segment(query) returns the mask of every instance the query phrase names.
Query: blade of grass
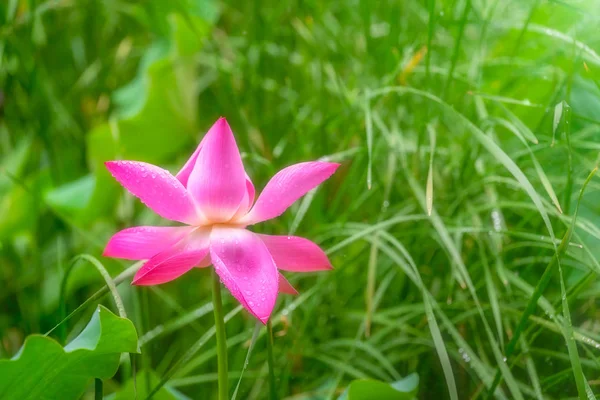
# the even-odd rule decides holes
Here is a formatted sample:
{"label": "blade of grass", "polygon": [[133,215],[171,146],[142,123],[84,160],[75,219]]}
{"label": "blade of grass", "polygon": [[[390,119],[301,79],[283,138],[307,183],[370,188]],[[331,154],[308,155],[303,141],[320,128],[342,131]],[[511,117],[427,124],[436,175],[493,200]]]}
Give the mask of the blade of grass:
{"label": "blade of grass", "polygon": [[429,169],[427,178],[426,193],[426,203],[427,212],[428,216],[431,216],[433,205],[433,163],[434,155],[436,144],[436,134],[434,126],[432,124],[428,124],[427,129],[429,134],[430,146],[430,150]]}
{"label": "blade of grass", "polygon": [[[169,370],[161,379],[159,383],[153,388],[151,392],[147,395],[146,400],[150,400],[169,380],[174,374],[190,360],[216,333],[216,325],[214,325],[204,333],[185,353]],[[240,305],[225,315],[224,322],[226,323],[241,311],[243,307]]]}
{"label": "blade of grass", "polygon": [[431,64],[432,42],[433,38],[435,29],[435,12],[436,0],[428,0],[428,20],[427,41],[426,52],[425,56],[426,80],[429,88],[430,87],[431,81],[430,70]]}
{"label": "blade of grass", "polygon": [[522,349],[522,353],[525,354],[526,360],[526,368],[537,399],[540,400],[544,400],[544,398],[541,387],[538,374],[532,357],[529,351],[529,347],[526,340],[523,338],[521,338],[520,343]]}
{"label": "blade of grass", "polygon": [[373,145],[373,126],[370,103],[370,97],[371,99],[370,90],[365,90],[364,102],[365,124],[367,144],[368,159],[367,174],[367,188],[370,190],[372,186],[372,167]]}
{"label": "blade of grass", "polygon": [[441,98],[444,99],[446,98],[453,79],[454,73],[458,59],[460,54],[460,50],[466,24],[471,8],[471,0],[466,0],[461,18],[459,24],[459,30],[455,40],[455,42],[451,60],[451,64],[444,88],[442,92]]}
{"label": "blade of grass", "polygon": [[[505,354],[507,358],[511,356],[523,330],[527,324],[529,317],[534,312],[539,299],[542,295],[546,288],[554,271],[556,265],[566,250],[572,234],[574,230],[578,209],[586,187],[596,173],[597,168],[594,168],[585,181],[580,191],[578,200],[571,223],[555,253],[555,255],[549,263],[537,284],[534,292],[528,303],[526,308],[522,315],[511,340],[508,344],[506,348]],[[488,400],[493,394],[493,392],[502,379],[499,372],[497,372],[492,386],[488,392]]]}
{"label": "blade of grass", "polygon": [[[452,262],[458,272],[457,277],[462,277],[463,281],[463,287],[467,288],[471,297],[472,297],[490,343],[495,358],[514,398],[522,400],[523,396],[510,370],[506,365],[497,342],[488,323],[478,297],[473,283],[466,267],[458,250],[452,240],[442,220],[434,209],[430,218],[431,223],[440,238],[441,244],[447,251]],[[420,187],[412,175],[408,174],[408,169],[404,168],[406,178],[410,188],[422,208],[426,210],[426,202],[425,197]]]}
{"label": "blade of grass", "polygon": [[[65,323],[69,320],[75,315],[84,309],[89,305],[100,298],[109,291],[109,286],[107,284],[96,292],[90,297],[87,299],[68,315],[61,320],[60,322],[47,332],[43,336],[47,336],[59,327]],[[144,261],[141,261],[134,264],[121,273],[116,277],[112,280],[115,286],[119,284],[125,280],[131,278],[139,268]]]}
{"label": "blade of grass", "polygon": [[484,247],[479,237],[475,237],[478,244],[481,262],[484,268],[484,274],[489,300],[496,326],[499,340],[503,349],[504,347],[504,342],[503,327],[497,291],[491,275],[487,257],[485,253]]}
{"label": "blade of grass", "polygon": [[529,196],[534,203],[544,222],[552,240],[555,239],[554,231],[548,215],[538,194],[523,172],[505,152],[491,139],[468,119],[445,102],[438,97],[418,89],[408,87],[396,86],[382,88],[372,92],[372,97],[383,96],[392,93],[403,94],[407,93],[417,95],[428,99],[439,105],[446,114],[458,119],[489,152],[500,163],[512,174]]}
{"label": "blade of grass", "polygon": [[144,333],[144,335],[140,337],[139,342],[141,347],[153,340],[162,335],[182,328],[188,325],[192,322],[213,311],[213,305],[211,301],[186,313],[166,323],[158,325]]}
{"label": "blade of grass", "polygon": [[271,400],[278,400],[277,387],[275,373],[275,368],[273,350],[273,333],[272,324],[270,320],[269,320],[266,327],[267,333],[267,358],[269,381],[269,395]]}
{"label": "blade of grass", "polygon": [[539,141],[533,132],[513,113],[505,106],[501,102],[497,102],[497,106],[503,111],[511,125],[513,125],[517,129],[511,128],[510,129],[512,132],[518,135],[521,140],[527,139],[529,141],[535,144],[539,144]]}
{"label": "blade of grass", "polygon": [[250,342],[242,370],[240,372],[239,378],[232,396],[232,400],[236,400],[238,391],[242,381],[244,373],[246,370],[249,364],[250,357],[254,348],[254,346],[258,338],[262,326],[257,320],[253,333],[252,338]]}
{"label": "blade of grass", "polygon": [[368,342],[356,341],[349,339],[336,339],[326,343],[323,347],[325,349],[330,349],[340,347],[353,347],[359,350],[361,350],[368,354],[380,365],[388,372],[389,379],[394,380],[398,380],[402,378],[395,369],[391,361],[375,346]]}
{"label": "blade of grass", "polygon": [[[586,380],[582,368],[574,337],[572,324],[567,297],[562,268],[559,260],[557,261],[561,291],[561,295],[564,321],[561,327],[567,344],[568,352],[579,397],[580,400],[586,400],[587,396],[586,391]],[[597,398],[592,394],[591,399]]]}
{"label": "blade of grass", "polygon": [[525,137],[523,129],[533,134],[528,128],[524,128],[524,124],[520,123],[516,125],[509,121],[499,118],[492,118],[488,121],[499,124],[517,136],[526,148],[529,154],[537,174],[543,186],[551,200],[560,213],[563,212],[556,194],[550,181],[529,145],[525,139]]}
{"label": "blade of grass", "polygon": [[564,131],[567,147],[567,158],[568,162],[567,175],[567,182],[565,186],[565,198],[564,202],[567,213],[570,208],[572,195],[573,191],[573,160],[571,142],[570,119],[571,121],[571,107],[563,101],[564,105],[562,115],[561,115],[563,123]]}
{"label": "blade of grass", "polygon": [[[59,302],[61,309],[61,313],[62,321],[57,326],[61,326],[61,341],[64,343],[66,339],[66,325],[63,323],[68,319],[66,315],[66,288],[68,279],[73,269],[81,261],[86,261],[93,265],[100,274],[106,283],[107,290],[111,292],[114,302],[119,314],[123,318],[127,318],[126,312],[121,298],[116,287],[116,281],[111,278],[109,273],[99,260],[92,256],[87,254],[82,254],[73,258],[64,274],[60,289]],[[56,327],[56,325],[53,329],[45,334],[47,335],[53,331]]]}
{"label": "blade of grass", "polygon": [[540,0],[535,0],[535,1],[529,12],[517,39],[512,53],[512,57],[516,57],[517,53],[519,52],[522,41],[525,34],[536,10],[539,4]]}
{"label": "blade of grass", "polygon": [[486,99],[491,100],[499,104],[501,103],[512,104],[527,107],[538,108],[543,106],[541,104],[533,103],[528,99],[521,100],[502,96],[495,95],[479,92],[469,92],[468,94],[481,97],[482,99]]}
{"label": "blade of grass", "polygon": [[[529,24],[527,31],[536,33],[556,39],[572,45],[581,51],[587,61],[596,65],[600,65],[600,56],[591,47],[569,35],[549,27],[536,24]],[[497,24],[496,27],[504,27],[510,29],[519,29],[509,24]]]}
{"label": "blade of grass", "polygon": [[[365,294],[366,305],[365,326],[365,336],[369,338],[371,331],[371,321],[373,314],[375,311],[375,303],[374,299],[377,273],[377,257],[378,253],[377,244],[377,232],[375,235],[375,239],[372,243],[370,250],[367,275],[367,286]],[[385,212],[389,204],[390,193],[393,186],[396,169],[396,158],[393,152],[388,155],[388,161],[383,198],[381,209],[378,219],[378,222],[382,220]]]}

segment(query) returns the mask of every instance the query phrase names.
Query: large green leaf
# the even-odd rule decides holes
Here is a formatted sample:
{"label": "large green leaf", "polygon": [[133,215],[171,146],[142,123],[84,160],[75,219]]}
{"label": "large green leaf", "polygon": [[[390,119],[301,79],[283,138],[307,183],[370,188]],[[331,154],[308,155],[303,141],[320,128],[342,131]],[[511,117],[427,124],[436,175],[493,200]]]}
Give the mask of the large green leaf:
{"label": "large green leaf", "polygon": [[368,400],[372,399],[385,400],[410,400],[415,398],[418,388],[419,378],[417,374],[413,373],[398,381],[391,383],[387,383],[375,380],[365,379],[356,380],[351,382],[346,392],[341,396],[339,400]]}
{"label": "large green leaf", "polygon": [[[116,158],[138,160],[154,163],[161,163],[173,157],[182,147],[191,142],[197,131],[197,108],[196,61],[194,57],[198,52],[214,18],[214,5],[207,8],[210,19],[199,12],[184,16],[167,6],[168,35],[156,40],[146,51],[141,61],[137,75],[126,85],[112,94],[116,109],[111,123],[100,124],[89,133],[86,144],[88,164],[92,173],[76,181],[53,189],[48,195],[47,200],[55,211],[71,222],[80,225],[85,225],[112,211],[116,201],[119,186],[107,172],[103,163]],[[194,8],[203,9],[200,4],[212,5],[212,1],[193,2]]]}
{"label": "large green leaf", "polygon": [[187,19],[178,14],[170,14],[171,36],[156,41],[146,52],[140,64],[138,75],[126,86],[114,93],[113,99],[117,106],[118,142],[122,155],[132,159],[140,159],[151,162],[159,162],[173,155],[196,134],[196,111],[197,105],[196,62],[193,57],[201,49],[202,39],[208,30],[209,24],[201,18],[189,15]]}
{"label": "large green leaf", "polygon": [[79,335],[64,348],[53,339],[40,335],[32,335],[28,337],[20,351],[10,360],[0,360],[0,400],[34,400],[57,399],[66,400],[79,398],[92,378],[108,379],[114,375],[118,369],[120,354],[124,352],[138,352],[137,335],[135,328],[130,320],[116,316],[103,306],[99,306],[89,323]]}
{"label": "large green leaf", "polygon": [[78,215],[84,212],[91,198],[95,185],[95,178],[91,175],[87,175],[79,179],[60,186],[46,193],[45,198],[47,204],[53,208],[56,212],[71,215]]}

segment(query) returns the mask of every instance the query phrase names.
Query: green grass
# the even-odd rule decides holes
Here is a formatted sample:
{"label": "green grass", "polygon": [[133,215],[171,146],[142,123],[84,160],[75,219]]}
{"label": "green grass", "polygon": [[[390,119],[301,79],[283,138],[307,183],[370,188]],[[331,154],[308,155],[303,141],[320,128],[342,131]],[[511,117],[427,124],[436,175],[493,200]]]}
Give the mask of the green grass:
{"label": "green grass", "polygon": [[[258,189],[282,166],[322,158],[343,163],[338,172],[316,192],[306,196],[280,218],[255,227],[261,233],[298,234],[315,240],[328,252],[335,269],[327,274],[285,274],[301,295],[279,297],[273,321],[276,386],[281,398],[308,399],[337,398],[354,378],[371,378],[391,382],[416,371],[420,379],[418,398],[594,398],[600,369],[599,281],[600,263],[600,180],[592,176],[579,201],[580,192],[600,156],[600,42],[597,34],[600,12],[594,1],[434,0],[318,2],[313,0],[247,2],[175,1],[38,1],[10,0],[0,5],[0,80],[3,96],[0,126],[0,357],[12,357],[29,334],[49,331],[74,310],[78,310],[49,334],[61,340],[77,336],[99,301],[115,310],[120,301],[141,337],[142,355],[123,359],[119,373],[104,385],[104,394],[118,392],[136,369],[150,369],[160,381],[193,398],[216,398],[217,365],[212,314],[210,271],[196,270],[174,282],[153,288],[130,287],[131,264],[101,257],[102,248],[112,233],[125,226],[160,223],[159,218],[118,187],[101,167],[104,160],[133,157],[177,171],[214,120],[225,115],[234,129],[246,168]],[[237,398],[260,399],[268,397],[267,336],[228,294],[224,294],[231,389],[238,385]],[[71,267],[74,257],[87,259]]]}

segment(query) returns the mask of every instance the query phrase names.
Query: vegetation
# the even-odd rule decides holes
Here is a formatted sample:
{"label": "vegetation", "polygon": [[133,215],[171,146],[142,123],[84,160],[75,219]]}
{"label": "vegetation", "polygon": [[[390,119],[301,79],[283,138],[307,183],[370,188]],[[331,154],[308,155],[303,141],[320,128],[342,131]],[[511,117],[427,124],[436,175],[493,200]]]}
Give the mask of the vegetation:
{"label": "vegetation", "polygon": [[[255,227],[262,233],[297,234],[314,240],[326,250],[335,268],[332,272],[285,275],[301,294],[280,296],[273,316],[275,383],[278,398],[325,399],[370,393],[362,379],[392,383],[418,377],[418,398],[581,398],[593,398],[599,392],[600,346],[597,299],[600,292],[600,182],[594,174],[600,147],[600,43],[597,32],[600,14],[595,0],[390,0],[218,2],[206,0],[148,1],[8,0],[0,4],[0,278],[0,358],[13,358],[29,335],[47,333],[62,346],[73,341],[87,325],[100,304],[134,322],[140,352],[121,357],[115,377],[89,373],[102,379],[105,398],[144,398],[155,389],[157,398],[217,398],[217,365],[209,269],[195,269],[176,281],[156,287],[136,287],[128,284],[139,265],[100,256],[109,236],[126,226],[160,224],[160,218],[127,193],[105,171],[104,160],[126,159],[150,162],[176,172],[217,117],[226,115],[258,191],[281,167],[322,157],[343,164],[333,177],[279,218]],[[224,291],[231,394],[242,400],[268,398],[267,332]],[[128,339],[110,351],[133,351],[131,337],[122,332],[114,337]],[[0,398],[14,398],[2,391],[6,375],[0,373]],[[94,384],[90,379],[85,396],[94,397]],[[128,322],[109,314],[107,321]]]}

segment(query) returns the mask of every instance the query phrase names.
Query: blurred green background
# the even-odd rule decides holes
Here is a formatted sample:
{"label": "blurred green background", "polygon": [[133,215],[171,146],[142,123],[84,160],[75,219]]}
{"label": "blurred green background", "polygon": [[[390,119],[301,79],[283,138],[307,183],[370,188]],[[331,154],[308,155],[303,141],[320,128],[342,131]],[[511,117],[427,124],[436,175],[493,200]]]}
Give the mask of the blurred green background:
{"label": "blurred green background", "polygon": [[[582,198],[577,219],[573,220],[580,189],[597,162],[600,145],[600,7],[597,0],[447,0],[246,1],[3,0],[0,13],[0,358],[12,358],[29,334],[46,332],[106,284],[90,262],[78,262],[65,281],[65,272],[75,255],[90,254],[114,277],[132,264],[101,257],[103,246],[115,231],[132,225],[161,224],[160,218],[123,190],[104,169],[105,160],[128,159],[155,163],[176,173],[216,118],[224,115],[232,126],[248,172],[259,190],[283,166],[324,157],[343,164],[335,176],[276,220],[255,227],[259,233],[299,234],[317,241],[328,253],[336,270],[324,274],[286,274],[301,296],[280,296],[274,315],[277,386],[281,399],[336,399],[355,378],[370,378],[392,383],[415,372],[419,377],[418,398],[484,398],[498,370],[502,378],[496,398],[592,398],[600,383],[600,324],[597,298],[600,293],[600,181],[593,177]],[[193,357],[168,380],[164,398],[216,399],[216,355],[213,338],[191,355],[192,345],[213,326],[209,271],[195,270],[175,282],[152,288],[130,286],[127,278],[118,290],[140,339],[141,355],[122,358],[118,374],[104,382],[104,393],[112,398],[132,398],[132,370],[137,370],[138,399],[187,354]],[[265,331],[252,341],[255,321],[242,310],[227,323],[231,387],[237,385],[251,341],[255,344],[237,394],[242,400],[267,398]],[[551,265],[548,283],[511,357],[504,363],[507,347],[540,279],[572,222],[575,228],[558,267]],[[95,306],[87,305],[62,326],[67,338],[74,338],[90,319]],[[111,295],[92,301],[116,310]],[[226,310],[233,310],[238,304],[226,293]]]}

